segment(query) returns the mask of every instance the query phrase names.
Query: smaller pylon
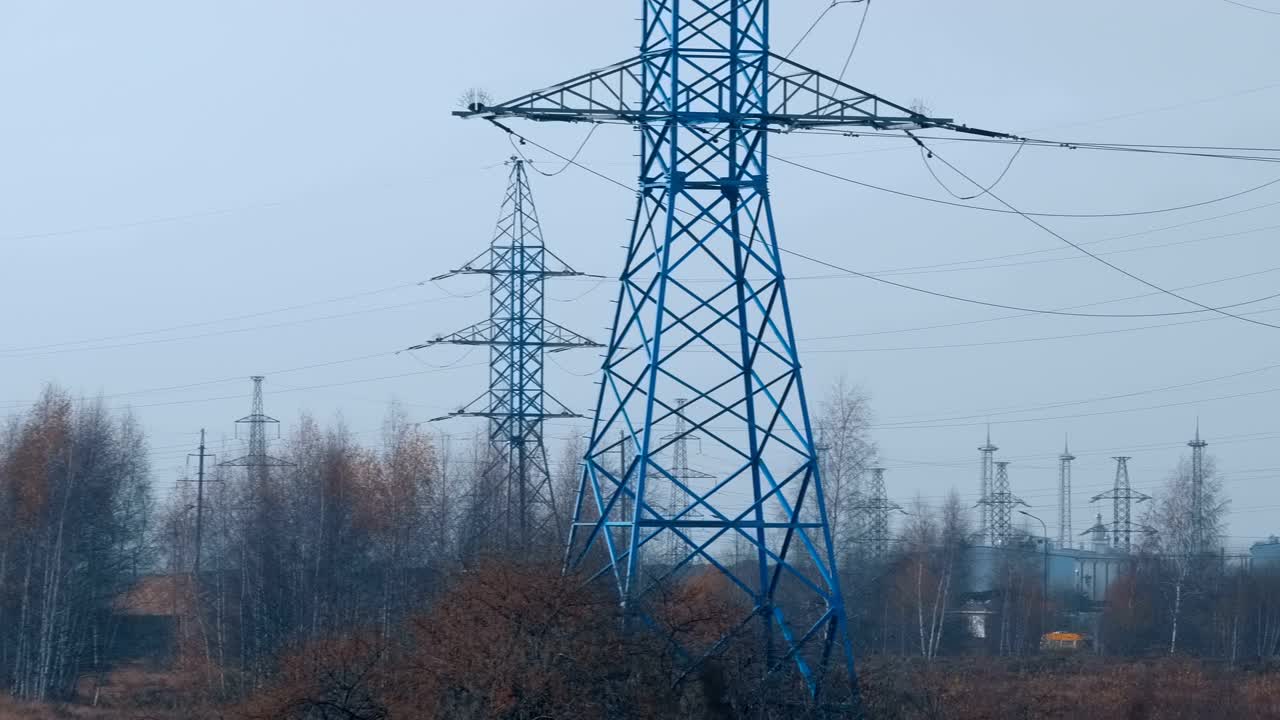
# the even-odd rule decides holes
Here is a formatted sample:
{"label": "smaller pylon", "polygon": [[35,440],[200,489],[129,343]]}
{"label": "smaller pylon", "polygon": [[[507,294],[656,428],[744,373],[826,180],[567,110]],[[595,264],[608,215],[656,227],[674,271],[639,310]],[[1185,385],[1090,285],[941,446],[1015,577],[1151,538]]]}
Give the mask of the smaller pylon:
{"label": "smaller pylon", "polygon": [[[705,515],[699,501],[703,494],[693,487],[691,480],[714,479],[713,475],[690,468],[688,453],[688,441],[699,439],[690,429],[684,414],[685,405],[690,401],[686,398],[678,398],[674,432],[662,438],[663,443],[670,445],[672,452],[672,467],[666,511],[670,516],[690,520],[704,519]],[[668,533],[665,542],[668,565],[674,564],[684,557],[687,543],[675,533]],[[690,530],[685,533],[692,541],[699,542],[694,531]]]}
{"label": "smaller pylon", "polygon": [[236,420],[237,425],[249,425],[249,446],[247,455],[221,463],[224,467],[246,467],[249,479],[257,491],[265,488],[269,479],[270,467],[291,467],[294,463],[267,455],[266,425],[274,425],[278,427],[280,421],[265,414],[262,387],[264,376],[252,376],[253,388],[251,414]]}
{"label": "smaller pylon", "polygon": [[859,542],[864,543],[870,557],[877,560],[885,558],[888,554],[889,545],[891,541],[889,516],[893,512],[902,510],[901,506],[888,499],[884,478],[885,468],[877,467],[871,469],[872,474],[870,487],[855,506],[855,510],[867,518],[867,527],[858,538]]}
{"label": "smaller pylon", "polygon": [[991,485],[991,492],[979,504],[984,506],[990,518],[990,542],[993,547],[1001,547],[1009,544],[1013,537],[1012,513],[1015,507],[1030,505],[1012,493],[1008,472],[1009,461],[999,461],[995,463],[995,475]]}
{"label": "smaller pylon", "polygon": [[1059,458],[1059,546],[1063,548],[1070,548],[1074,539],[1072,516],[1072,462],[1076,459],[1069,450],[1069,440],[1064,445],[1064,449]]}
{"label": "smaller pylon", "polygon": [[988,424],[986,441],[984,445],[978,448],[981,454],[980,487],[979,499],[980,515],[980,536],[991,545],[996,545],[992,529],[992,512],[991,495],[993,490],[994,474],[994,453],[1000,449],[991,442],[990,426]]}
{"label": "smaller pylon", "polygon": [[1187,444],[1192,448],[1191,509],[1192,545],[1196,553],[1204,553],[1208,551],[1209,537],[1206,513],[1204,503],[1204,449],[1209,444],[1201,439],[1199,421],[1197,417],[1196,425],[1195,438]]}
{"label": "smaller pylon", "polygon": [[1111,533],[1111,545],[1114,549],[1127,553],[1132,550],[1132,535],[1137,534],[1146,534],[1154,531],[1147,526],[1132,522],[1131,516],[1132,504],[1149,500],[1150,496],[1132,489],[1127,464],[1131,457],[1125,456],[1113,457],[1117,461],[1116,474],[1113,489],[1092,497],[1093,502],[1108,499],[1113,500],[1113,519],[1109,528]]}

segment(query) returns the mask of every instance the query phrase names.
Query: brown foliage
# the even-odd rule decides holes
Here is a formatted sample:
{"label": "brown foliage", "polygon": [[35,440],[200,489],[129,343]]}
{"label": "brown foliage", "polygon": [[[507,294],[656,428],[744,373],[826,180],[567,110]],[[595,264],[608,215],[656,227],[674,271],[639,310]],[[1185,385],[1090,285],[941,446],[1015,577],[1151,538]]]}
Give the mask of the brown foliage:
{"label": "brown foliage", "polygon": [[282,659],[276,684],[238,710],[244,718],[343,718],[348,720],[505,718],[530,720],[540,717],[586,720],[616,715],[621,707],[631,708],[627,717],[650,718],[668,717],[674,698],[659,665],[642,662],[646,654],[643,638],[629,639],[620,632],[616,601],[583,585],[580,578],[562,577],[552,568],[514,566],[493,562],[471,570],[427,612],[412,619],[401,643],[383,646],[370,634],[314,643]]}
{"label": "brown foliage", "polygon": [[869,717],[879,720],[978,720],[1016,718],[1053,720],[1199,720],[1203,718],[1230,718],[1234,720],[1273,720],[1280,717],[1280,674],[1249,674],[1189,660],[1163,660],[1150,662],[1110,661],[1093,658],[1053,658],[1022,662],[997,662],[986,658],[937,663],[872,663],[863,668],[863,687]]}

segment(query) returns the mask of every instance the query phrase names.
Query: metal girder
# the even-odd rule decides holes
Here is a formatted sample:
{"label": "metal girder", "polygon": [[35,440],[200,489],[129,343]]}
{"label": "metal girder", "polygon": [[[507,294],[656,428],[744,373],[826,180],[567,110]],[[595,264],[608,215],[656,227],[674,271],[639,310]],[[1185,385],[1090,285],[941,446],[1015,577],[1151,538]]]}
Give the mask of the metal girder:
{"label": "metal girder", "polygon": [[[756,70],[769,101],[743,112],[730,109],[732,74],[727,53],[712,48],[701,52],[685,52],[675,59],[663,50],[637,56],[493,106],[475,105],[454,113],[458,117],[494,119],[518,117],[539,121],[553,121],[637,124],[660,122],[678,111],[682,122],[692,125],[744,122],[772,130],[838,127],[863,127],[878,130],[901,130],[937,128],[993,137],[1013,136],[959,125],[949,118],[931,117],[771,52]],[[645,73],[657,65],[659,72],[669,72],[673,64],[687,64],[693,71],[684,74],[672,88],[645,87]]]}
{"label": "metal girder", "polygon": [[546,319],[527,318],[518,322],[506,317],[498,317],[484,320],[462,330],[447,334],[421,344],[413,346],[407,350],[417,350],[440,344],[515,347],[540,347],[550,349],[604,347],[586,337]]}

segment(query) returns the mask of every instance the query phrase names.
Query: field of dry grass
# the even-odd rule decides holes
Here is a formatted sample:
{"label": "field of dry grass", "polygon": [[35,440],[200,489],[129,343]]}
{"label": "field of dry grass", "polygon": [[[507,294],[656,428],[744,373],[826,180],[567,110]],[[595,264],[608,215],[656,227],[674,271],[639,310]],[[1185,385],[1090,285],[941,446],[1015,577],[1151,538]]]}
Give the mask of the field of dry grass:
{"label": "field of dry grass", "polygon": [[[1087,658],[1040,658],[1021,660],[966,658],[943,659],[933,662],[868,660],[863,663],[863,685],[869,720],[1280,720],[1280,669],[1243,669],[1189,660],[1164,659],[1140,661]],[[242,716],[234,708],[195,708],[177,699],[173,677],[128,667],[110,678],[109,693],[99,693],[99,706],[90,706],[88,696],[78,703],[35,706],[0,697],[0,720],[198,720],[202,718],[236,720]]]}

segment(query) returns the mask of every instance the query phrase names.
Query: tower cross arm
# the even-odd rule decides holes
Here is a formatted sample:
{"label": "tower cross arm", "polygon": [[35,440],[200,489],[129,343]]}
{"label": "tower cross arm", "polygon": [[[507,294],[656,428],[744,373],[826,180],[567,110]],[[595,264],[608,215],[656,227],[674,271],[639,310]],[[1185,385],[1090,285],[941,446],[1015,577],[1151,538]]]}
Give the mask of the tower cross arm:
{"label": "tower cross arm", "polygon": [[487,319],[456,332],[439,336],[433,339],[406,349],[410,351],[445,344],[479,346],[512,346],[521,345],[540,346],[554,352],[579,348],[602,347],[602,345],[584,336],[548,320],[541,320],[544,337],[540,340],[526,339],[511,336],[507,323],[496,322],[492,319]]}
{"label": "tower cross arm", "polygon": [[[903,130],[934,128],[998,138],[1017,139],[1016,135],[964,126],[949,118],[931,117],[773,53],[769,54],[768,101],[767,112],[747,112],[736,115],[738,121],[755,122],[775,131],[814,128],[863,127],[878,130]],[[522,118],[538,121],[588,122],[633,124],[649,122],[669,114],[669,109],[647,111],[644,99],[643,70],[648,58],[638,56],[495,105],[474,104],[453,114],[460,117],[489,119]],[[688,124],[714,124],[730,121],[721,107],[707,99],[727,94],[728,87],[706,87],[729,82],[727,75],[701,76],[681,96],[686,99],[679,110]]]}

